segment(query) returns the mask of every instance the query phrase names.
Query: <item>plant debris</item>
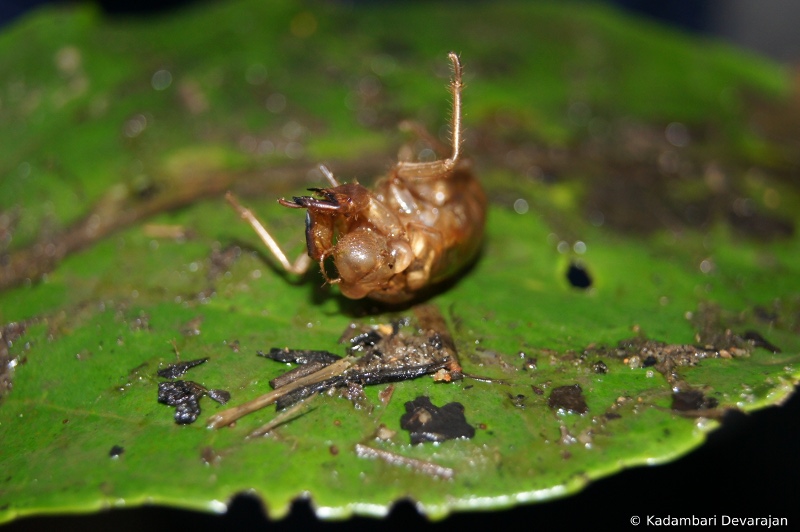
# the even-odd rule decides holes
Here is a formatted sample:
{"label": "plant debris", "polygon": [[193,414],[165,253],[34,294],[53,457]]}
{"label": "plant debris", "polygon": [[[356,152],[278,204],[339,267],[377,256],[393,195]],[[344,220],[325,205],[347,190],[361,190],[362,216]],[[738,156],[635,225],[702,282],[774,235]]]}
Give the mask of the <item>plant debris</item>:
{"label": "plant debris", "polygon": [[256,355],[280,362],[300,364],[300,366],[277,377],[269,382],[270,386],[275,389],[280,388],[289,384],[304,376],[312,374],[342,358],[342,357],[326,351],[296,350],[273,348],[268,354],[258,350]]}
{"label": "plant debris", "polygon": [[309,406],[308,400],[304,401],[301,401],[282,411],[274,418],[264,425],[248,434],[247,438],[253,438],[261,436],[265,436],[278,427],[300,417],[314,409]]}
{"label": "plant debris", "polygon": [[189,424],[194,422],[201,412],[199,400],[203,395],[207,395],[212,399],[223,405],[231,398],[229,392],[222,390],[209,390],[192,381],[176,380],[178,381],[168,381],[159,383],[158,394],[158,402],[176,407],[175,422],[179,424]]}
{"label": "plant debris", "polygon": [[208,361],[209,357],[176,363],[168,366],[157,371],[158,376],[169,379],[175,379],[181,377],[190,369]]}
{"label": "plant debris", "polygon": [[267,353],[257,354],[276,361],[296,363],[300,366],[271,381],[274,390],[249,402],[219,413],[209,420],[209,427],[216,428],[228,425],[243,416],[274,403],[279,411],[316,393],[333,388],[360,386],[412,379],[427,374],[436,374],[436,380],[446,382],[463,378],[452,338],[438,309],[430,305],[422,305],[414,308],[415,326],[409,318],[375,326],[349,326],[340,340],[350,344],[345,357],[340,357],[330,352],[281,348],[273,348]]}
{"label": "plant debris", "polygon": [[[175,407],[176,411],[174,416],[176,424],[189,424],[194,422],[201,413],[199,401],[204,394],[220,404],[226,404],[230,398],[230,392],[220,389],[208,389],[201,385],[192,381],[176,380],[172,380],[159,383],[158,392],[158,402]],[[169,379],[175,379],[183,376],[188,370],[204,363],[210,359],[206,358],[180,362],[168,366],[157,371],[158,376]]]}
{"label": "plant debris", "polygon": [[475,428],[467,423],[464,413],[464,406],[457,402],[452,402],[440,407],[433,405],[427,396],[420,396],[413,400],[405,403],[406,413],[401,417],[400,424],[403,429],[409,431],[411,443],[415,445],[426,442],[441,442],[452,439],[464,438],[471,439],[475,433]]}

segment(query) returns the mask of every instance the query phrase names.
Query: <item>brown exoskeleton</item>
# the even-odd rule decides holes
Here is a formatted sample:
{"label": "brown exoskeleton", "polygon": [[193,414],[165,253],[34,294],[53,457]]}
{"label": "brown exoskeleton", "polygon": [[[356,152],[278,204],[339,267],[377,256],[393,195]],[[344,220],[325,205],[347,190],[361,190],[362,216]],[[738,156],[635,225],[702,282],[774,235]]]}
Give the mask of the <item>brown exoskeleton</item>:
{"label": "brown exoskeleton", "polygon": [[[450,86],[453,97],[451,152],[449,157],[431,162],[400,162],[370,190],[355,182],[341,185],[326,166],[319,167],[331,187],[310,189],[315,195],[278,200],[282,206],[307,209],[306,226],[307,252],[291,263],[271,235],[249,210],[241,206],[230,192],[226,199],[254,229],[285,270],[297,274],[307,272],[312,260],[318,262],[326,282],[339,285],[342,294],[351,299],[369,298],[390,303],[400,303],[410,300],[427,287],[454,275],[471,261],[480,249],[485,221],[486,195],[460,154],[462,127],[461,93],[463,88],[461,63],[458,56],[451,52],[449,56],[454,72]],[[328,278],[324,264],[331,257],[338,273],[338,278]],[[417,135],[432,138],[420,127],[415,127]]]}

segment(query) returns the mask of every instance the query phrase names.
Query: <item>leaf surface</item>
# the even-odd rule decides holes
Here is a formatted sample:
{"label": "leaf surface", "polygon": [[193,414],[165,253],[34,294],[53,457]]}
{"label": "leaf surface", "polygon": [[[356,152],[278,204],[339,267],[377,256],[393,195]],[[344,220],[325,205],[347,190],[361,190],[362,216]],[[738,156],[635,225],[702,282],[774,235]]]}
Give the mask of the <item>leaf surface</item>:
{"label": "leaf surface", "polygon": [[[373,7],[350,11],[321,6],[243,1],[196,8],[150,21],[105,20],[85,6],[38,12],[0,35],[2,170],[0,214],[5,290],[0,296],[3,337],[0,416],[0,522],[24,515],[153,503],[220,512],[237,492],[256,493],[273,517],[283,516],[297,497],[310,497],[318,516],[384,515],[396,500],[408,498],[434,519],[455,510],[506,507],[568,494],[625,467],[669,461],[700,445],[725,409],[753,410],[778,403],[792,393],[799,374],[797,184],[788,177],[797,163],[782,115],[794,113],[785,74],[775,66],[598,9],[506,4],[453,13],[445,6]],[[389,384],[366,387],[362,408],[336,395],[314,397],[307,410],[262,438],[246,440],[245,435],[276,416],[272,408],[259,411],[222,430],[208,430],[202,421],[225,407],[203,397],[200,422],[177,426],[170,408],[157,402],[158,370],[177,360],[210,359],[182,376],[207,388],[230,390],[234,406],[269,391],[268,381],[289,368],[254,355],[275,346],[345,353],[339,338],[351,324],[384,324],[413,312],[345,300],[321,285],[318,271],[298,280],[277,270],[255,236],[220,199],[226,189],[234,188],[294,253],[302,251],[303,218],[273,201],[319,183],[314,165],[326,161],[340,178],[367,180],[388,168],[403,139],[393,129],[401,119],[416,118],[433,129],[447,120],[446,51],[460,51],[467,75],[465,144],[491,200],[484,251],[476,264],[430,299],[449,323],[465,372],[499,382],[468,379],[446,384],[424,377],[396,384],[388,402],[381,399]],[[427,395],[435,406],[460,402],[475,437],[412,446],[400,425],[405,403]],[[553,390],[577,385],[587,408],[573,408]],[[398,463],[357,452],[361,445],[402,458]],[[675,389],[697,391],[689,406],[676,406]],[[437,477],[421,464],[450,469],[453,479]],[[382,424],[395,434],[384,441],[374,437]],[[7,53],[24,41],[25,52]]]}

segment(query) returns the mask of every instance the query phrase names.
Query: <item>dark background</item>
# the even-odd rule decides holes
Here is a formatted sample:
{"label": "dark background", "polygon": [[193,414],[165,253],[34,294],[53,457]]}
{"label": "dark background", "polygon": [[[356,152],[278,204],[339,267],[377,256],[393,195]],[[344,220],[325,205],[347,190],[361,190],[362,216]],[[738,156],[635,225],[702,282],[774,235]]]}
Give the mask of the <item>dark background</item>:
{"label": "dark background", "polygon": [[[721,38],[739,46],[786,63],[800,63],[800,32],[797,25],[800,20],[800,2],[792,0],[604,0],[626,10],[655,19],[690,32]],[[174,10],[200,0],[97,0],[96,3],[112,16],[150,16],[166,10]],[[69,3],[68,0],[0,0],[0,27],[33,8],[48,3]],[[369,3],[388,3],[395,0],[332,0],[336,3],[356,6]],[[453,1],[453,5],[465,3]]]}

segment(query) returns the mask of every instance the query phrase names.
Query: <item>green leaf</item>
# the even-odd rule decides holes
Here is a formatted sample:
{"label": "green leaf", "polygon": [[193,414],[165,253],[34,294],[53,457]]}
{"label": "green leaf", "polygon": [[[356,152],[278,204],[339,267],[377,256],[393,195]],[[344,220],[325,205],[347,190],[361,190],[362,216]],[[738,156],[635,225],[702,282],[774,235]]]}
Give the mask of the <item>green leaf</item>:
{"label": "green leaf", "polygon": [[[800,374],[798,242],[795,138],[786,132],[788,80],[778,67],[592,7],[502,4],[454,12],[446,5],[363,8],[353,11],[283,2],[243,1],[196,8],[152,21],[104,20],[86,6],[38,12],[0,35],[0,151],[0,229],[2,256],[0,431],[0,522],[26,515],[153,503],[220,512],[237,492],[256,493],[274,518],[285,515],[294,499],[309,496],[318,516],[384,515],[398,499],[411,498],[426,515],[437,519],[455,510],[504,507],[566,495],[626,467],[668,461],[700,445],[726,409],[753,410],[778,403],[791,394]],[[414,312],[343,300],[315,271],[298,280],[279,272],[250,229],[220,199],[232,187],[296,254],[302,250],[303,218],[273,201],[315,185],[314,165],[326,161],[338,176],[366,180],[384,170],[403,140],[392,128],[403,118],[416,118],[432,129],[447,121],[446,51],[460,51],[468,82],[465,100],[468,151],[491,199],[485,246],[476,264],[429,300],[446,318],[466,373],[491,379],[436,383],[429,377],[396,383],[390,401],[383,401],[389,384],[367,387],[361,409],[336,394],[314,397],[305,411],[260,439],[244,437],[277,415],[264,409],[222,430],[208,430],[202,421],[225,407],[203,397],[201,422],[177,426],[171,408],[157,402],[157,370],[178,360],[210,358],[182,378],[231,393],[233,406],[270,391],[268,382],[288,368],[254,355],[275,346],[345,353],[339,339],[351,323],[382,324]],[[399,424],[407,402],[424,395],[438,406],[459,401],[475,438],[412,446]],[[578,385],[587,408],[563,408],[553,390]],[[402,460],[381,460],[356,452],[360,444]],[[450,469],[454,478],[441,479],[420,463]],[[571,286],[569,272],[586,275],[586,288]],[[379,442],[374,436],[382,424],[396,434]]]}

